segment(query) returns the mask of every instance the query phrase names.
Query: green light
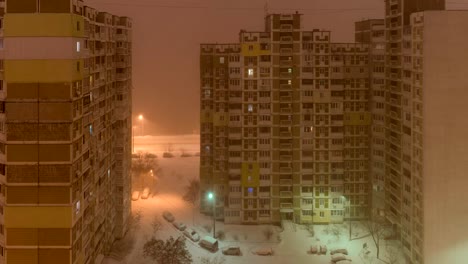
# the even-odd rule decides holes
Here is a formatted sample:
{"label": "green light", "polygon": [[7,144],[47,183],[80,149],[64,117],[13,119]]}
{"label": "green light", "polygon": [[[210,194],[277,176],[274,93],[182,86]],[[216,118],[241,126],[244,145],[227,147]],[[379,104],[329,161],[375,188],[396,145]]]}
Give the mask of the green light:
{"label": "green light", "polygon": [[210,200],[214,198],[214,194],[211,192],[209,192],[208,195],[208,199],[210,199]]}

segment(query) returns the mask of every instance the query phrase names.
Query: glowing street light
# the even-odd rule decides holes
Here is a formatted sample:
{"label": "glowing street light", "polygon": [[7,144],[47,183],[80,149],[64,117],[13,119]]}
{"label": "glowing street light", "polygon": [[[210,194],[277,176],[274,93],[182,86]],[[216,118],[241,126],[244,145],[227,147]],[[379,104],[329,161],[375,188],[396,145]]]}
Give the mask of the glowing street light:
{"label": "glowing street light", "polygon": [[213,220],[213,238],[216,238],[215,227],[215,217],[216,209],[215,205],[216,203],[215,198],[215,194],[212,192],[208,192],[207,199],[208,197],[208,200],[212,201],[212,210],[213,216],[212,214]]}

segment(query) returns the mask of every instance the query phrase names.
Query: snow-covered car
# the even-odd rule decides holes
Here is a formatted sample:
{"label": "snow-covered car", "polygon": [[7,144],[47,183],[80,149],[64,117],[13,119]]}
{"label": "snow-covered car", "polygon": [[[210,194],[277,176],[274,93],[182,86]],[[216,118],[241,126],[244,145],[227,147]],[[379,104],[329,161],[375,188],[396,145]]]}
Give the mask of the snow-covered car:
{"label": "snow-covered car", "polygon": [[311,245],[309,252],[307,253],[313,254],[317,254],[319,250],[319,247],[317,245],[313,245],[312,247]]}
{"label": "snow-covered car", "polygon": [[190,228],[189,229],[185,229],[183,233],[183,234],[191,240],[195,242],[199,241],[200,239],[200,237],[198,233],[194,230]]}
{"label": "snow-covered car", "polygon": [[214,253],[214,252],[218,251],[218,246],[219,246],[218,242],[219,241],[214,238],[210,236],[205,236],[204,238],[200,240],[199,245],[204,248],[209,250],[210,251]]}
{"label": "snow-covered car", "polygon": [[327,246],[325,245],[320,245],[320,249],[319,254],[326,254],[327,252]]}
{"label": "snow-covered car", "polygon": [[181,231],[184,231],[185,230],[187,226],[183,223],[179,222],[175,222],[175,220],[172,224],[174,227]]}
{"label": "snow-covered car", "polygon": [[254,252],[256,255],[263,256],[269,256],[273,255],[273,251],[272,248],[261,248],[259,249],[258,249]]}
{"label": "snow-covered car", "polygon": [[226,255],[241,256],[242,253],[241,252],[240,247],[236,246],[230,246],[222,250],[222,252],[225,256]]}
{"label": "snow-covered car", "polygon": [[140,192],[138,191],[134,191],[132,195],[132,199],[133,201],[137,201],[140,197]]}
{"label": "snow-covered car", "polygon": [[173,215],[169,212],[168,211],[164,211],[162,215],[165,220],[169,222],[173,222],[175,219]]}
{"label": "snow-covered car", "polygon": [[331,262],[333,263],[337,263],[341,264],[341,261],[344,261],[349,260],[347,261],[351,260],[347,257],[348,256],[341,253],[337,253],[331,256]]}
{"label": "snow-covered car", "polygon": [[340,249],[334,249],[330,251],[330,254],[333,255],[339,253],[346,255],[348,255],[348,253],[347,249],[343,248],[338,248]]}
{"label": "snow-covered car", "polygon": [[149,188],[145,188],[143,191],[142,196],[141,194],[141,199],[147,199],[149,196],[150,192]]}

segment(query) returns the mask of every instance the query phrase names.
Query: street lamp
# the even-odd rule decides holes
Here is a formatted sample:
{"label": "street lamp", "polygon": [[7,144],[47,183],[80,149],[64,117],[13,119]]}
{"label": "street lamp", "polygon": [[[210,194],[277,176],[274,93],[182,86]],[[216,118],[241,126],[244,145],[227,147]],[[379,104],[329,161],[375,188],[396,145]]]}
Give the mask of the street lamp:
{"label": "street lamp", "polygon": [[[351,241],[352,228],[351,217],[350,210],[350,206],[351,204],[349,199],[348,207],[349,219],[349,241]],[[347,200],[345,196],[341,196],[341,197],[344,201],[345,204],[347,201]],[[345,212],[344,215],[345,217]]]}
{"label": "street lamp", "polygon": [[151,168],[150,173],[152,180],[152,189],[153,195],[154,197],[155,185],[153,171]]}
{"label": "street lamp", "polygon": [[141,123],[141,135],[144,136],[144,118],[142,114],[141,113],[138,117],[138,118]]}
{"label": "street lamp", "polygon": [[213,238],[216,238],[215,231],[215,220],[216,222],[215,217],[216,210],[215,203],[216,205],[215,194],[212,192],[208,192],[208,200],[211,200],[212,202],[212,206],[213,222]]}

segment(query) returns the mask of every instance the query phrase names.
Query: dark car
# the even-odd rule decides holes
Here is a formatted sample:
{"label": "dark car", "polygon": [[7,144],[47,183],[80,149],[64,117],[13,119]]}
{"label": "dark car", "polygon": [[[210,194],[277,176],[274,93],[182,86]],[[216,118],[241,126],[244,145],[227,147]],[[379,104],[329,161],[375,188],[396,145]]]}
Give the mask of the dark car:
{"label": "dark car", "polygon": [[168,211],[164,211],[163,214],[162,213],[164,219],[169,222],[173,222],[175,219],[173,215],[169,212]]}

